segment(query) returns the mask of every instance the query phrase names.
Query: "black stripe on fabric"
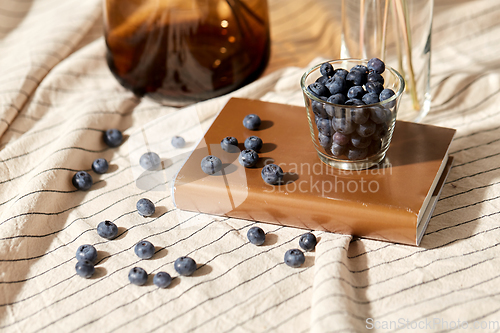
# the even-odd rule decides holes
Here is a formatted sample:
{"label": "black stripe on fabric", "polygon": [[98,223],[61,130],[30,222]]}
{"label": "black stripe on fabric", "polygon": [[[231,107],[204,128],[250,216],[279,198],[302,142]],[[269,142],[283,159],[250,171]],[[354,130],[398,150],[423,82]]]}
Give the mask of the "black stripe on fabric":
{"label": "black stripe on fabric", "polygon": [[453,197],[468,193],[478,189],[481,189],[493,186],[500,184],[500,180],[499,182],[496,182],[485,185],[475,187],[471,188],[468,190],[450,195],[445,197],[441,197],[438,201],[442,201]]}
{"label": "black stripe on fabric", "polygon": [[[312,289],[312,286],[309,286],[298,292],[277,303],[276,303],[260,312],[256,313],[250,318],[242,322],[240,322],[235,325],[229,329],[222,333],[226,333],[232,331],[238,327],[254,319],[283,304],[284,304],[289,301],[309,290]],[[163,325],[162,325],[148,332],[152,332],[157,330],[159,328],[165,326]]]}
{"label": "black stripe on fabric", "polygon": [[480,175],[490,172],[495,171],[500,169],[500,167],[496,167],[496,168],[489,169],[469,175],[460,177],[452,180],[447,181],[445,184],[450,184],[459,181],[463,179],[470,178]]}

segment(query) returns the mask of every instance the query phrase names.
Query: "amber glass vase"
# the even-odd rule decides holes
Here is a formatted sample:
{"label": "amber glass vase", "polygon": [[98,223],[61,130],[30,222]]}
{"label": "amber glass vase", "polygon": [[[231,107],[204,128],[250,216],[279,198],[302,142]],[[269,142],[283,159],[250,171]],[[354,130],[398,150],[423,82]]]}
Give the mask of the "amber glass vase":
{"label": "amber glass vase", "polygon": [[167,105],[182,106],[228,93],[253,81],[260,76],[268,63],[270,52],[270,41],[268,7],[267,0],[104,0],[105,37],[107,49],[106,57],[110,70],[122,85],[140,96],[148,96]]}

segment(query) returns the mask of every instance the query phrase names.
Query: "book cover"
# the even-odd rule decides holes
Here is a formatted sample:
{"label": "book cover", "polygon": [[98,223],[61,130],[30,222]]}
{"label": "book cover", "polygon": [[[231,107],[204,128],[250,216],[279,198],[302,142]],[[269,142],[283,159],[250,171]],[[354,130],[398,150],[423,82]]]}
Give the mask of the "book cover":
{"label": "book cover", "polygon": [[[311,230],[322,230],[399,243],[414,245],[419,244],[431,215],[444,182],[451,168],[452,158],[448,156],[449,147],[455,133],[453,129],[401,121],[397,121],[392,141],[385,160],[378,168],[356,171],[344,171],[326,165],[319,160],[311,139],[305,108],[301,107],[246,99],[232,98],[221,111],[178,173],[174,180],[173,189],[174,202],[179,209],[296,227]],[[260,137],[264,143],[259,155],[259,162],[254,168],[244,168],[238,161],[239,152],[244,149],[243,143],[246,138],[254,135]],[[283,181],[280,185],[267,185],[261,178],[262,166],[270,163],[279,164],[285,173]],[[201,159],[208,155],[215,155],[223,161],[223,170],[213,175],[207,175],[201,169]],[[255,131],[246,129],[242,122],[244,117],[252,112],[262,119],[261,127]],[[220,145],[221,140],[228,135],[238,139],[239,147],[233,152],[225,152]]]}

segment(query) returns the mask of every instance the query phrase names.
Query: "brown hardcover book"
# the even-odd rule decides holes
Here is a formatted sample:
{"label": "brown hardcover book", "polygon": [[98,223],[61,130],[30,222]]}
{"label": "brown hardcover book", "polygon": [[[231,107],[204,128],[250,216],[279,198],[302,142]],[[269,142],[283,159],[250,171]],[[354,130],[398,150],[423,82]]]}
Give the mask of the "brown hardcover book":
{"label": "brown hardcover book", "polygon": [[[454,129],[397,121],[392,142],[384,162],[377,168],[359,171],[343,171],[328,166],[320,161],[312,143],[305,108],[301,107],[245,99],[233,98],[227,103],[176,176],[172,189],[176,207],[180,209],[296,227],[311,230],[321,230],[405,244],[418,245],[424,233],[446,178],[451,168],[453,158],[448,156],[449,147],[455,133]],[[264,143],[257,166],[252,168],[245,168],[238,163],[239,151],[244,149],[243,143],[246,138],[253,135],[260,137]],[[275,163],[281,166],[285,173],[283,183],[279,185],[268,185],[261,179],[261,169],[267,163]],[[201,159],[208,155],[218,156],[223,161],[223,170],[210,177],[201,170]],[[258,131],[247,130],[242,123],[243,118],[250,113],[258,114],[263,122]],[[240,147],[234,152],[224,152],[219,143],[226,136],[237,137]]]}

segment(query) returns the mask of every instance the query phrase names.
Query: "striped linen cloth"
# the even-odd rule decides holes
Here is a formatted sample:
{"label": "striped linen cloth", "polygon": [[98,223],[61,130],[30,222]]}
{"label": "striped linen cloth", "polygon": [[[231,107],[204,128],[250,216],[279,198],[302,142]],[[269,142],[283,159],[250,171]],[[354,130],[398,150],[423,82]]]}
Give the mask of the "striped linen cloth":
{"label": "striped linen cloth", "polygon": [[[272,57],[264,77],[232,94],[196,104],[182,111],[139,99],[116,83],[105,62],[101,0],[1,0],[0,5],[0,331],[13,332],[333,332],[395,331],[446,332],[459,328],[490,332],[500,332],[500,260],[498,255],[500,235],[500,106],[500,4],[490,0],[435,0],[432,53],[432,110],[423,122],[458,129],[451,151],[456,161],[420,247],[412,247],[316,231],[319,242],[314,252],[307,253],[305,265],[294,270],[282,263],[285,251],[296,246],[303,230],[174,210],[168,181],[145,181],[137,172],[137,156],[153,145],[166,153],[161,140],[142,140],[138,134],[154,130],[158,133],[174,119],[181,125],[184,113],[195,112],[201,121],[187,138],[189,142],[199,138],[229,97],[242,97],[303,106],[298,78],[316,57],[334,58],[339,56],[339,23],[333,20],[335,9],[328,0],[270,0]],[[89,192],[75,191],[70,179],[77,170],[90,170],[91,162],[100,156],[111,162],[108,174],[94,175],[94,185]],[[99,252],[95,275],[89,280],[75,276],[75,251],[80,244],[93,244]],[[184,254],[194,258],[200,267],[192,277],[178,277],[173,268],[173,261]],[[97,236],[96,225],[106,219],[119,225],[119,237],[111,242]],[[125,133],[125,141],[119,148],[109,148],[102,142],[102,131],[116,127]],[[139,261],[132,248],[143,238],[157,246],[153,259]],[[135,266],[142,266],[150,275],[147,285],[139,287],[128,283],[128,271]],[[144,196],[155,202],[156,214],[146,219],[136,214],[135,203]],[[247,242],[246,231],[256,224],[264,229],[268,240],[262,247]],[[169,289],[159,289],[152,284],[152,274],[163,270],[175,277]]]}

